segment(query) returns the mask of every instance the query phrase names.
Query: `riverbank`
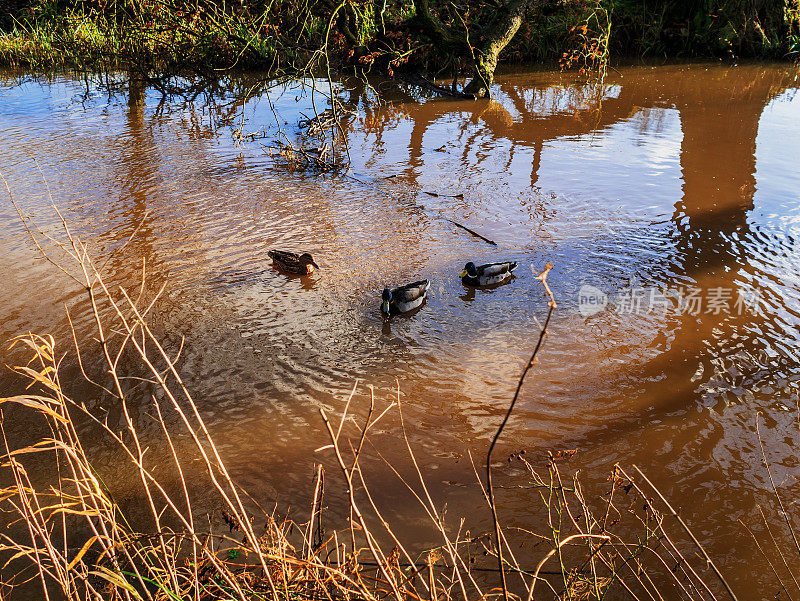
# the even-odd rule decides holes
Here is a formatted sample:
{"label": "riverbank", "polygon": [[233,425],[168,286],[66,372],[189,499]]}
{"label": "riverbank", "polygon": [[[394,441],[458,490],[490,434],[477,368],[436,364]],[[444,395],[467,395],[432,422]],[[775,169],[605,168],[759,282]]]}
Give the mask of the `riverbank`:
{"label": "riverbank", "polygon": [[[497,9],[463,7],[463,17],[448,13],[449,9],[434,2],[427,22],[406,3],[360,1],[335,5],[325,2],[297,3],[279,0],[267,4],[254,0],[231,3],[198,0],[192,7],[161,1],[110,0],[69,3],[46,0],[4,0],[5,15],[0,18],[0,65],[39,70],[68,67],[84,70],[116,69],[155,72],[178,69],[199,71],[257,69],[276,75],[332,68],[382,71],[390,75],[403,68],[456,74],[468,72],[478,50],[474,45],[480,23],[491,23],[499,14]],[[629,0],[571,0],[527,12],[499,57],[504,63],[561,61],[563,68],[601,69],[614,57],[701,57],[795,59],[800,48],[800,5],[796,0],[763,2],[756,8],[753,3],[728,0],[711,7],[689,7],[681,2],[657,3],[656,7]],[[444,39],[434,33],[438,26]]]}

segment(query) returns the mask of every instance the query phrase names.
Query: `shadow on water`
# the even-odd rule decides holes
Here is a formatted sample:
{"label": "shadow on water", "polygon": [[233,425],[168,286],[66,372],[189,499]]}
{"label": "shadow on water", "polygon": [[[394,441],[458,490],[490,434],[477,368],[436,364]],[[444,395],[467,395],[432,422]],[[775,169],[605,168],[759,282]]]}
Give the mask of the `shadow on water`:
{"label": "shadow on water", "polygon": [[[531,272],[552,261],[550,281],[560,305],[534,377],[525,389],[498,456],[524,448],[535,458],[554,448],[577,448],[590,485],[600,486],[614,462],[640,465],[705,538],[738,587],[756,597],[773,593],[762,562],[732,518],[756,524],[757,505],[769,497],[753,427],[757,410],[765,413],[767,448],[791,493],[799,474],[793,451],[800,329],[800,276],[793,242],[800,229],[796,199],[786,194],[800,183],[782,154],[800,151],[796,71],[777,65],[627,67],[598,85],[547,72],[518,72],[501,76],[493,102],[420,99],[415,90],[385,89],[390,104],[379,109],[365,102],[365,89],[350,85],[348,103],[359,108],[359,118],[345,122],[355,176],[366,182],[288,173],[276,168],[258,143],[235,145],[224,123],[243,109],[253,131],[276,123],[293,136],[311,100],[294,88],[255,94],[247,103],[177,102],[132,81],[121,96],[91,95],[76,103],[84,84],[67,79],[0,88],[0,141],[4,146],[4,172],[19,201],[46,227],[53,226],[34,156],[74,228],[107,263],[110,279],[134,290],[146,269],[152,290],[168,285],[152,316],[152,326],[180,356],[180,366],[236,479],[264,505],[303,506],[322,433],[317,408],[338,408],[358,377],[372,386],[383,403],[394,398],[399,380],[409,436],[431,475],[432,490],[453,515],[470,515],[476,529],[486,528],[467,453],[480,457],[501,416],[546,311],[546,299]],[[47,323],[58,340],[69,341],[62,304],[72,307],[78,329],[88,327],[88,314],[69,284],[49,274],[3,200],[0,277],[15,283],[0,292],[0,333],[4,338]],[[586,282],[606,291],[700,291],[706,304],[715,290],[718,310],[681,311],[669,300],[661,310],[611,308],[586,318],[578,311],[578,289]],[[397,422],[386,422],[366,456],[376,482],[376,501],[390,506],[407,525],[408,537],[427,542],[413,509],[396,508],[400,487],[379,456],[402,462],[404,452]],[[382,318],[378,300],[383,287],[426,277],[432,282],[427,304],[410,317]],[[466,260],[482,261],[519,260],[515,280],[491,290],[468,290],[457,277]],[[269,267],[269,248],[311,251],[325,268],[311,277],[289,277]],[[506,523],[528,526],[535,521],[528,491],[506,488],[499,493]],[[495,249],[436,215],[455,220],[499,242]],[[98,469],[112,471],[118,460],[98,443]],[[755,291],[759,311],[738,310],[736,300]],[[498,475],[507,484],[520,477],[510,465]],[[4,373],[0,387],[10,391],[19,384]],[[135,481],[115,480],[122,497]],[[74,390],[103,405],[95,390]],[[22,293],[36,284],[36,299]]]}

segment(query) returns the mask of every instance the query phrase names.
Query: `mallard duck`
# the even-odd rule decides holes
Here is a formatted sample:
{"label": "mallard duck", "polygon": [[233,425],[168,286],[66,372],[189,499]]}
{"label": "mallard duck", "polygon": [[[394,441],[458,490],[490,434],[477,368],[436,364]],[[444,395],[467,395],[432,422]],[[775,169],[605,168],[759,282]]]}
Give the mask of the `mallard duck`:
{"label": "mallard duck", "polygon": [[487,286],[500,283],[510,277],[517,266],[517,262],[505,262],[491,263],[477,266],[472,262],[468,262],[460,275],[463,284],[472,287]]}
{"label": "mallard duck", "polygon": [[420,307],[426,299],[429,282],[428,280],[422,280],[392,289],[388,288],[383,289],[381,309],[384,314],[388,315],[392,313],[404,313]]}
{"label": "mallard duck", "polygon": [[295,274],[306,275],[313,273],[314,268],[320,269],[314,261],[310,253],[297,254],[292,252],[276,250],[271,250],[267,253],[273,261],[274,265],[284,271]]}

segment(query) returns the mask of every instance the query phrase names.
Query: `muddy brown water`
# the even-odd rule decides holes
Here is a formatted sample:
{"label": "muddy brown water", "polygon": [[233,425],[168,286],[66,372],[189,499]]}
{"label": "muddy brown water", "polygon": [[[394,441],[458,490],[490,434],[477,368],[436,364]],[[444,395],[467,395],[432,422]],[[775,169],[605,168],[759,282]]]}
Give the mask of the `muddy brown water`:
{"label": "muddy brown water", "polygon": [[[547,340],[497,452],[499,461],[521,449],[539,466],[548,450],[579,449],[571,467],[580,467],[589,486],[601,487],[615,462],[640,466],[680,510],[744,599],[772,598],[780,588],[740,521],[767,537],[758,509],[762,505],[793,566],[800,563],[773,499],[756,432],[757,415],[766,452],[792,517],[797,517],[800,284],[797,238],[800,234],[800,100],[798,72],[784,65],[691,65],[620,67],[602,84],[587,84],[554,72],[528,71],[501,75],[492,102],[424,98],[386,87],[391,104],[378,109],[365,103],[363,89],[341,92],[359,111],[346,125],[353,177],[285,172],[262,148],[269,138],[236,145],[221,118],[239,110],[203,94],[191,101],[123,88],[110,92],[97,82],[62,76],[43,81],[4,74],[0,88],[0,168],[18,202],[49,232],[57,229],[41,174],[74,230],[100,258],[116,251],[106,267],[111,280],[133,286],[145,261],[153,286],[168,285],[152,321],[172,345],[185,336],[180,368],[235,478],[263,505],[304,512],[317,448],[327,443],[318,408],[338,411],[358,379],[357,409],[364,414],[370,384],[381,404],[394,398],[399,381],[407,431],[436,500],[478,532],[489,524],[468,455],[482,459],[546,314],[546,296],[531,272],[553,263],[549,281],[559,304]],[[70,349],[64,304],[73,309],[79,330],[91,325],[79,290],[37,255],[4,191],[0,205],[0,339],[29,330],[53,334],[65,353]],[[435,541],[419,510],[380,459],[381,455],[409,474],[398,419],[393,415],[377,430],[367,454],[374,494],[411,545]],[[290,139],[312,102],[299,88],[275,89],[247,101],[245,130],[277,134],[272,107]],[[427,304],[413,316],[383,319],[378,308],[381,288],[420,277],[433,281]],[[492,290],[467,291],[456,277],[465,263],[507,259],[520,262],[515,281]],[[271,247],[312,251],[323,269],[309,278],[289,278],[272,269],[266,253]],[[534,523],[541,508],[530,490],[507,488],[498,491],[504,521],[514,526]],[[99,467],[113,473],[121,458],[103,444],[92,450]],[[134,506],[137,480],[116,479],[117,495]],[[438,216],[455,220],[498,242],[494,248]],[[15,391],[21,383],[6,371],[0,377],[0,393]],[[499,468],[502,483],[513,484],[523,477],[514,466]],[[27,424],[5,424],[23,440]],[[142,426],[157,431],[142,408]],[[75,394],[96,394],[74,383]]]}

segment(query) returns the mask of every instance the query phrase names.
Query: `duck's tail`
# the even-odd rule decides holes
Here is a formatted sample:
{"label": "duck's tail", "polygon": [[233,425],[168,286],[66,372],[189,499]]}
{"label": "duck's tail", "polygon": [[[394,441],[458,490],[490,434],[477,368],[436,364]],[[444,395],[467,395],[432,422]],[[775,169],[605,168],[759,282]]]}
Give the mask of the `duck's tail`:
{"label": "duck's tail", "polygon": [[509,272],[512,272],[517,268],[518,264],[517,262],[510,262],[509,265]]}
{"label": "duck's tail", "polygon": [[426,291],[430,284],[429,280],[426,279],[424,280],[415,281],[404,286],[402,288],[412,289],[416,289],[422,292]]}

